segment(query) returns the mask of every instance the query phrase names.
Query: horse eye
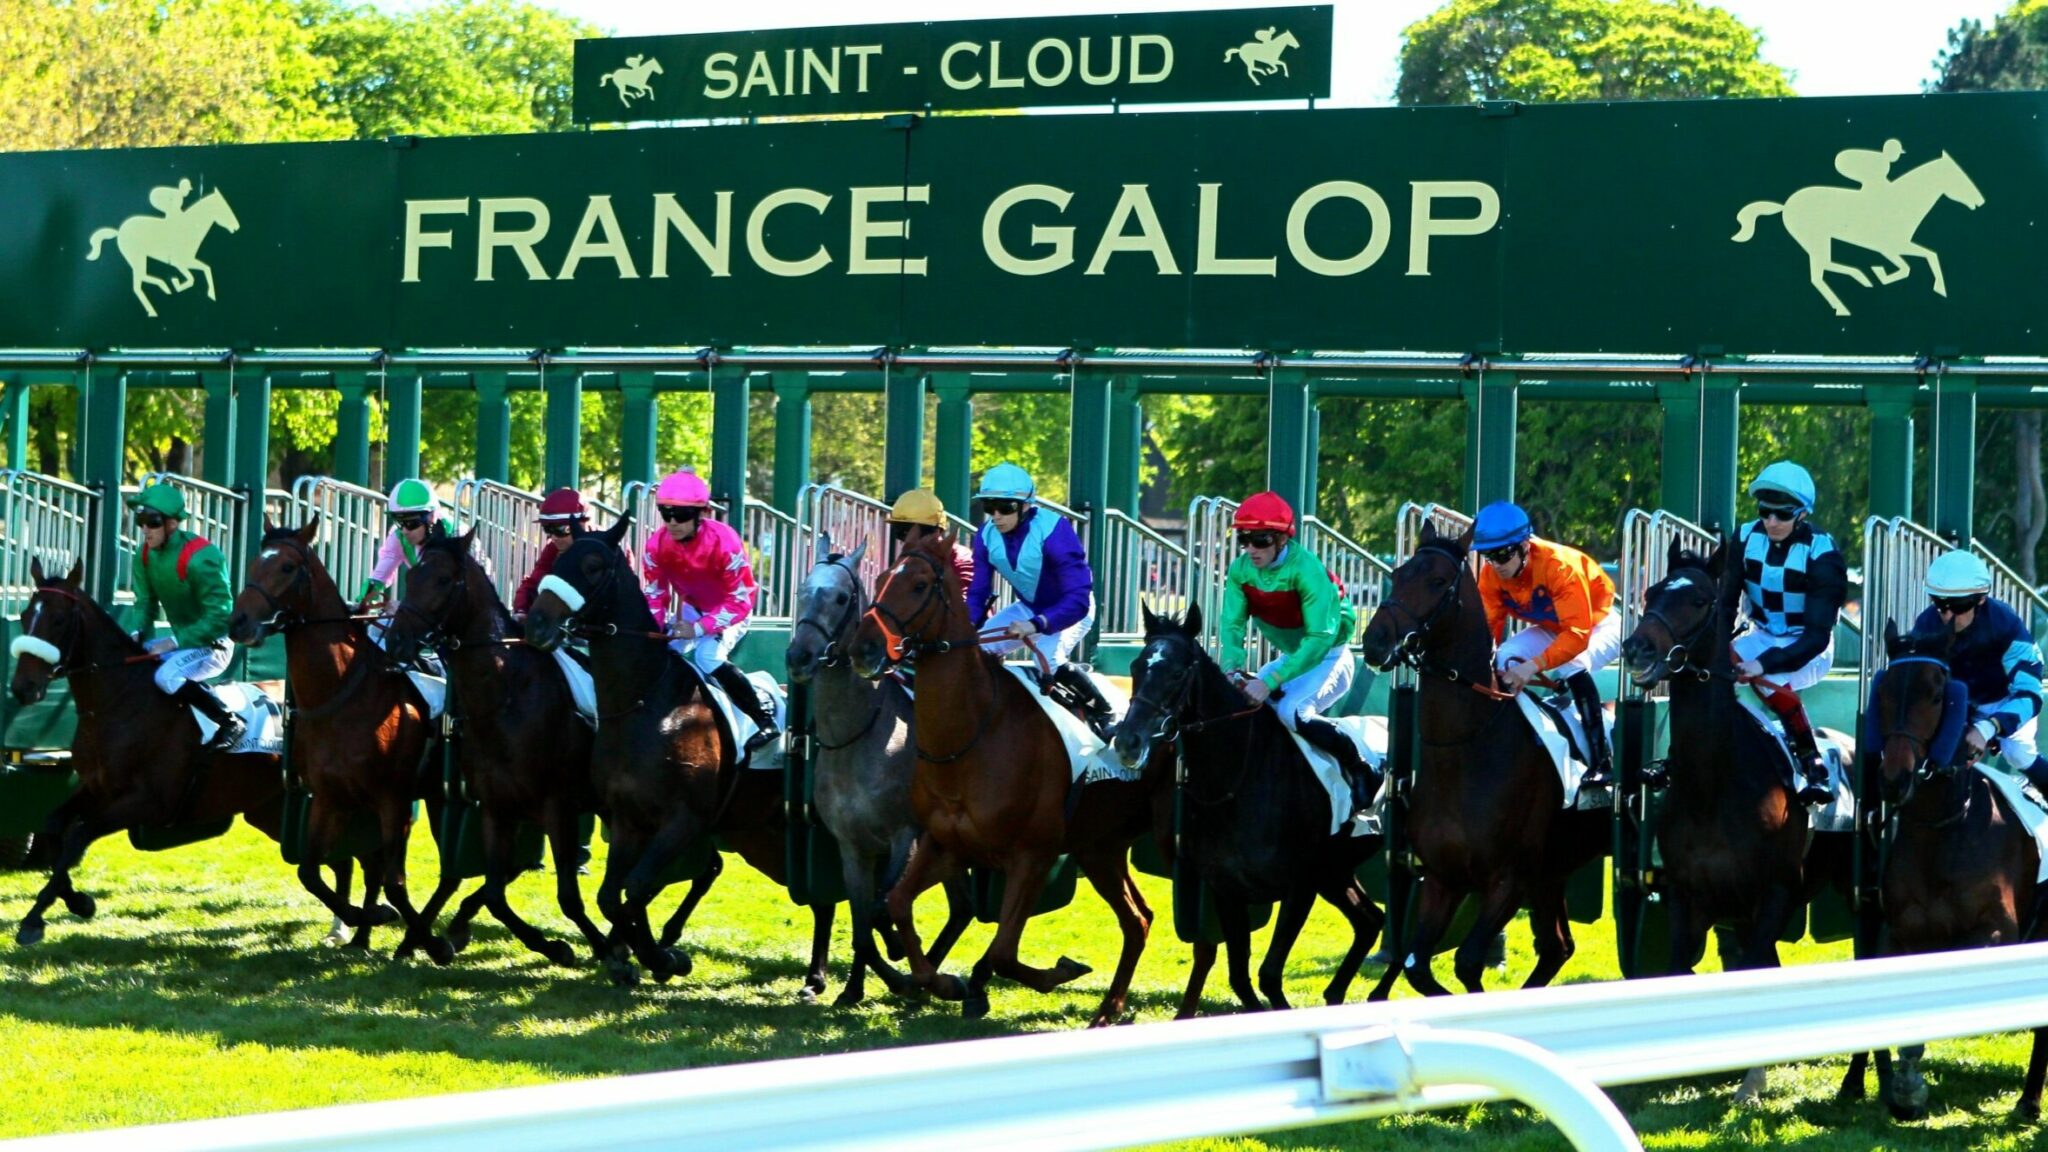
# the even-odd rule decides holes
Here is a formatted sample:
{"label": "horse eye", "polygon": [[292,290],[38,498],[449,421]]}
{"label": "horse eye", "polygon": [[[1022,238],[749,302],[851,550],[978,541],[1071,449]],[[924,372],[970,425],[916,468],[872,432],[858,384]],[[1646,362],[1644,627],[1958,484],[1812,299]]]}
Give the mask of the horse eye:
{"label": "horse eye", "polygon": [[835,603],[840,604],[844,604],[848,602],[849,596],[844,592],[839,592],[835,594]]}

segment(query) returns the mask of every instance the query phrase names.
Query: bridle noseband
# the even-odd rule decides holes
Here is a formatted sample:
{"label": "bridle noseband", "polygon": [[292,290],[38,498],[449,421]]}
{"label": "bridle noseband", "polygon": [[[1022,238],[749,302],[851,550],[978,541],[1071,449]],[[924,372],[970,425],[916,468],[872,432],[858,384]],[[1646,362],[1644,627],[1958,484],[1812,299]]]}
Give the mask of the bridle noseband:
{"label": "bridle noseband", "polygon": [[845,642],[851,624],[860,618],[859,573],[848,563],[845,555],[833,555],[821,562],[820,567],[832,566],[841,570],[853,587],[847,602],[847,607],[836,624],[829,629],[819,623],[808,613],[799,616],[792,625],[792,639],[798,630],[808,627],[818,632],[825,642],[825,649],[819,661],[820,667],[836,667],[847,662],[849,658]]}
{"label": "bridle noseband", "polygon": [[[1392,596],[1382,602],[1382,608],[1406,618],[1411,626],[1400,637],[1389,656],[1386,668],[1399,663],[1421,672],[1426,655],[1420,639],[1432,633],[1441,619],[1457,610],[1461,603],[1463,572],[1459,571],[1450,581],[1450,585],[1431,609],[1419,617]],[[1410,563],[1427,553],[1433,553],[1450,561],[1455,571],[1464,568],[1466,560],[1450,549],[1435,543],[1421,545],[1410,559]]]}
{"label": "bridle noseband", "polygon": [[[1694,663],[1694,657],[1699,654],[1703,640],[1716,623],[1718,612],[1710,609],[1692,630],[1681,638],[1678,626],[1660,609],[1646,607],[1642,617],[1642,623],[1657,622],[1673,642],[1660,659],[1664,669],[1664,678],[1675,676],[1681,668],[1700,681],[1708,680],[1713,674],[1711,668]],[[1682,573],[1674,572],[1648,591],[1646,602],[1655,599],[1662,589]]]}
{"label": "bridle noseband", "polygon": [[[873,619],[885,637],[885,654],[891,662],[905,662],[923,653],[950,651],[951,643],[944,640],[926,641],[922,629],[914,627],[915,622],[927,614],[936,603],[939,613],[938,631],[942,634],[952,606],[944,595],[943,577],[936,562],[921,552],[911,551],[899,557],[898,563],[889,573],[864,617]],[[914,560],[931,569],[932,581],[923,599],[907,617],[899,617],[883,603],[889,589],[908,563]]]}

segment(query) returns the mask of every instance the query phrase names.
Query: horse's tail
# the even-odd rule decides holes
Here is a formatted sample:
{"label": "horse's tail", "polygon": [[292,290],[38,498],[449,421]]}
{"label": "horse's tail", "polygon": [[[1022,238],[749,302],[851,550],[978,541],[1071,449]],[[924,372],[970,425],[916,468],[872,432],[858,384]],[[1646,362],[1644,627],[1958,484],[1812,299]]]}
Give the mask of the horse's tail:
{"label": "horse's tail", "polygon": [[1756,219],[1763,215],[1772,215],[1781,212],[1784,206],[1780,203],[1765,201],[1757,201],[1746,205],[1738,214],[1740,229],[1732,239],[1736,242],[1746,242],[1753,237]]}
{"label": "horse's tail", "polygon": [[110,227],[102,227],[94,232],[90,238],[90,248],[87,260],[95,260],[99,258],[101,247],[104,241],[117,238],[119,234],[117,229]]}
{"label": "horse's tail", "polygon": [[613,78],[611,74],[608,73],[601,76],[600,81],[600,88],[611,83]]}
{"label": "horse's tail", "polygon": [[1223,62],[1229,62],[1239,54],[1239,48],[1234,47],[1227,49],[1223,57]]}

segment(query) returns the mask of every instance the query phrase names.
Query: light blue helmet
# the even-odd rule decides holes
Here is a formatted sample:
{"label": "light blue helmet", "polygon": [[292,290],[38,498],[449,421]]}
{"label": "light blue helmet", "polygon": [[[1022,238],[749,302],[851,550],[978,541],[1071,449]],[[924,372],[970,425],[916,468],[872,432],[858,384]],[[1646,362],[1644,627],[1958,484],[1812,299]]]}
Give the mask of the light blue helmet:
{"label": "light blue helmet", "polygon": [[1771,464],[1762,470],[1748,488],[1748,494],[1767,504],[1784,504],[1775,497],[1766,500],[1766,494],[1775,493],[1790,497],[1797,511],[1810,513],[1815,505],[1816,491],[1814,481],[1806,469],[1791,461],[1780,461]]}
{"label": "light blue helmet", "polygon": [[1015,463],[1003,462],[992,467],[983,474],[976,498],[1031,500],[1035,493],[1035,485],[1027,472]]}
{"label": "light blue helmet", "polygon": [[1958,598],[1989,593],[1992,586],[1992,572],[1985,562],[1971,552],[1963,550],[1952,550],[1936,558],[1931,564],[1925,576],[1925,593],[1932,598]]}
{"label": "light blue helmet", "polygon": [[1498,501],[1481,508],[1474,523],[1472,549],[1482,552],[1509,547],[1523,542],[1533,537],[1533,528],[1527,513],[1516,504],[1506,501]]}

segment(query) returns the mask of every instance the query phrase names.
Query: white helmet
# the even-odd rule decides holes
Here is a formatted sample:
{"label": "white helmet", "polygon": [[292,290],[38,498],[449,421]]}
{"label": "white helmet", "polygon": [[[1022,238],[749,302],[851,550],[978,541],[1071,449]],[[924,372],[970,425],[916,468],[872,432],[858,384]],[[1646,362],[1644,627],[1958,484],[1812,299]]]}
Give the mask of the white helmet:
{"label": "white helmet", "polygon": [[1990,593],[1993,575],[1987,564],[1979,557],[1967,550],[1953,550],[1939,556],[1930,564],[1925,577],[1925,592],[1931,598],[1957,598]]}

